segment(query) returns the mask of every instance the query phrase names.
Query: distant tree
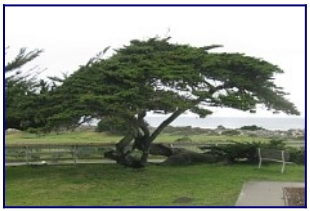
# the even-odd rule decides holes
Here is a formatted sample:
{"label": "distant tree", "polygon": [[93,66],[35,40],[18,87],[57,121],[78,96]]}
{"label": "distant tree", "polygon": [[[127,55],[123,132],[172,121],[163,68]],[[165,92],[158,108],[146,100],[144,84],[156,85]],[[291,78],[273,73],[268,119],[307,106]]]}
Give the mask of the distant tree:
{"label": "distant tree", "polygon": [[[212,113],[209,107],[228,107],[251,112],[255,112],[257,104],[265,105],[268,110],[275,111],[282,111],[288,114],[299,114],[295,106],[285,98],[286,93],[279,87],[274,84],[274,75],[283,72],[279,67],[261,59],[251,57],[238,53],[210,53],[210,50],[222,46],[216,45],[201,47],[195,47],[188,45],[174,44],[169,42],[169,38],[163,39],[153,38],[145,41],[135,40],[131,41],[130,45],[116,50],[115,54],[109,58],[103,59],[96,57],[67,78],[55,93],[63,102],[58,114],[48,118],[48,126],[57,127],[62,124],[75,125],[81,122],[81,117],[90,118],[121,118],[127,125],[128,131],[116,146],[116,151],[105,153],[107,157],[114,159],[119,163],[127,166],[144,165],[150,153],[164,154],[173,158],[176,152],[166,147],[152,144],[161,131],[184,112],[190,111],[204,118]],[[145,118],[149,111],[171,115],[164,121],[151,133],[146,125]],[[132,157],[131,152],[135,149],[140,150],[142,154],[138,161]],[[192,158],[198,158],[195,160],[204,160],[190,152]],[[133,142],[134,147],[128,151],[129,145]],[[213,158],[208,159],[212,162]]]}

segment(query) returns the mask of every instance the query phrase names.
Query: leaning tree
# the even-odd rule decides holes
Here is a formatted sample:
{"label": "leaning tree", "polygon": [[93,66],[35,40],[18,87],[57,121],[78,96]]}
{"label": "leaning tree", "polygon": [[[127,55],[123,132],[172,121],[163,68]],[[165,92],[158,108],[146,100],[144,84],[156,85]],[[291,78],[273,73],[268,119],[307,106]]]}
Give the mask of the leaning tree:
{"label": "leaning tree", "polygon": [[[289,102],[285,97],[286,93],[274,83],[274,75],[283,72],[279,67],[261,59],[251,57],[238,53],[211,53],[210,50],[222,46],[217,45],[198,47],[170,43],[168,38],[164,39],[153,38],[145,41],[137,40],[132,40],[129,45],[116,50],[114,55],[106,59],[95,58],[90,60],[87,64],[81,67],[64,81],[62,85],[58,87],[53,97],[57,102],[61,101],[57,114],[51,116],[48,120],[48,128],[55,128],[62,124],[69,125],[76,125],[94,118],[118,119],[126,123],[128,130],[126,134],[116,145],[116,150],[108,152],[105,155],[123,165],[130,166],[145,165],[149,154],[160,154],[172,157],[181,153],[163,145],[152,143],[162,130],[186,111],[190,111],[204,118],[212,113],[209,107],[228,107],[251,112],[255,112],[257,105],[264,105],[267,109],[275,112],[282,111],[288,114],[299,114],[293,103]],[[148,112],[171,114],[151,133],[148,128],[145,119]],[[141,151],[141,156],[137,158],[130,154],[136,149]],[[198,160],[214,161],[209,157],[203,158],[198,156]]]}

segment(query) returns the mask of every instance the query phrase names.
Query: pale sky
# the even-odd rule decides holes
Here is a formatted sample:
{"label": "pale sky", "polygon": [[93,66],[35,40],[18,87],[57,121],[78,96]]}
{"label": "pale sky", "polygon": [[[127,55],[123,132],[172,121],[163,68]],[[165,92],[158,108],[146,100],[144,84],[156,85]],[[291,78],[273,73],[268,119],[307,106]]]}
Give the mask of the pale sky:
{"label": "pale sky", "polygon": [[[286,91],[290,93],[288,97],[297,107],[304,117],[305,91],[305,58],[304,54],[305,46],[304,7],[179,7],[175,8],[167,7],[142,7],[138,8],[128,7],[5,7],[5,46],[10,46],[6,60],[10,61],[21,47],[44,49],[44,53],[31,64],[38,65],[43,69],[48,68],[41,77],[59,75],[63,72],[72,73],[103,49],[108,46],[116,48],[126,45],[133,39],[147,39],[157,35],[163,37],[167,35],[172,37],[171,42],[201,46],[216,44],[223,44],[223,48],[216,50],[218,52],[237,52],[263,59],[277,65],[284,70],[284,74],[276,76],[276,84],[284,87]],[[255,115],[228,109],[215,109],[213,116],[253,116]],[[271,112],[260,111],[254,116],[274,116]],[[112,51],[107,55],[111,55]]]}

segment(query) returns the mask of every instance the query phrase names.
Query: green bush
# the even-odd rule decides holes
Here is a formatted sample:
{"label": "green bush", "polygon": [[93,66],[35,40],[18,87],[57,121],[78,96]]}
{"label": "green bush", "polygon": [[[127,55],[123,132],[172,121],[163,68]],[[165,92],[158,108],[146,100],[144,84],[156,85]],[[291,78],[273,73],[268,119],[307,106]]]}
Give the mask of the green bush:
{"label": "green bush", "polygon": [[279,149],[285,149],[285,145],[282,140],[272,140],[268,143],[254,142],[242,143],[238,142],[234,142],[234,144],[232,144],[221,146],[215,146],[209,147],[210,151],[207,153],[210,153],[218,157],[218,159],[223,161],[224,160],[228,162],[229,163],[234,163],[239,161],[240,160],[244,160],[248,162],[253,163],[258,162],[258,157],[257,148]]}
{"label": "green bush", "polygon": [[230,136],[228,135],[232,136],[236,135],[240,135],[240,131],[234,130],[228,130],[224,131],[220,134],[225,135],[227,135]]}
{"label": "green bush", "polygon": [[272,139],[268,144],[264,144],[266,145],[262,147],[262,148],[264,147],[270,149],[277,149],[281,150],[285,149],[286,146],[285,145],[283,142],[285,140],[279,139]]}
{"label": "green bush", "polygon": [[305,151],[303,147],[298,149],[293,147],[288,147],[287,146],[286,151],[287,149],[290,155],[290,157],[289,161],[297,164],[304,164],[305,160]]}
{"label": "green bush", "polygon": [[264,130],[264,128],[256,126],[257,125],[252,125],[250,126],[244,126],[239,129],[244,130],[248,130],[253,131],[260,130]]}
{"label": "green bush", "polygon": [[235,142],[237,143],[223,146],[216,146],[211,148],[211,153],[216,155],[219,159],[220,160],[224,160],[228,162],[229,163],[233,163],[238,161],[238,159],[244,159],[246,158],[249,162],[253,162],[257,160],[257,148],[259,147],[260,143],[241,143]]}

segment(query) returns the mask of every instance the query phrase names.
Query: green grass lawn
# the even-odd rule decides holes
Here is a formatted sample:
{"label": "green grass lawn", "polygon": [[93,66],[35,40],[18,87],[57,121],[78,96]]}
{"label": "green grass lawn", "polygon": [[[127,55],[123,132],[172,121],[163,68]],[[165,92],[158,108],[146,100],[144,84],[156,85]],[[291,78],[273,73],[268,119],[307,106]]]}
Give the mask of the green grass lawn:
{"label": "green grass lawn", "polygon": [[[96,164],[86,165],[54,166],[30,167],[25,166],[19,167],[6,167],[5,174],[5,206],[24,206],[28,205],[49,206],[110,206],[115,205],[128,206],[141,205],[196,206],[234,206],[244,182],[253,180],[286,181],[304,181],[304,166],[292,165],[288,165],[284,174],[280,174],[281,164],[277,164],[263,165],[262,169],[258,169],[256,165],[248,165],[242,164],[227,166],[220,164],[208,164],[178,167],[150,166],[143,170],[135,170],[111,164],[100,165]],[[176,203],[172,202],[181,197],[188,197],[193,199],[192,202],[184,204]]]}
{"label": "green grass lawn", "polygon": [[[93,132],[87,131],[89,132],[65,132],[58,135],[54,133],[48,134],[45,136],[38,137],[34,134],[23,132],[19,132],[6,134],[5,140],[7,144],[15,144],[38,143],[49,143],[53,144],[66,143],[116,143],[123,137],[118,136],[109,135],[105,133],[101,133]],[[203,135],[192,135],[188,137],[195,143],[198,143],[226,141],[243,141],[241,142],[248,141],[267,141],[270,139],[264,138],[259,138],[244,136],[211,136],[201,134]],[[158,136],[154,143],[172,143],[176,140],[185,136],[180,135],[175,135],[163,134]]]}

